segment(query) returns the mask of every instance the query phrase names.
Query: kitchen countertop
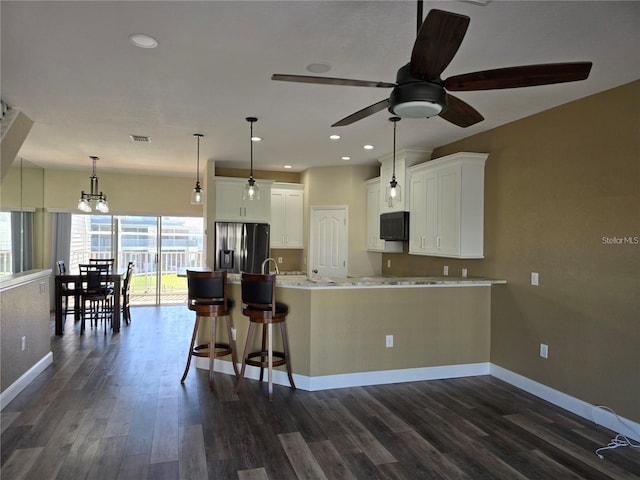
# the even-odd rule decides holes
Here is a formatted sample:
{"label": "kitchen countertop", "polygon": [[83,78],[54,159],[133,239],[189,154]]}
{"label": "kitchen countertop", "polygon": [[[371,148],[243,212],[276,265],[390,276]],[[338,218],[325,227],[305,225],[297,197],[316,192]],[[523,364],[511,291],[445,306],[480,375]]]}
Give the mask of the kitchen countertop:
{"label": "kitchen countertop", "polygon": [[[277,276],[277,285],[282,287],[306,289],[327,288],[375,288],[406,287],[487,286],[498,284],[506,284],[506,280],[495,279],[480,277],[406,277],[384,276],[358,276],[342,278],[317,276],[309,278],[305,275],[282,274]],[[240,283],[240,274],[228,274],[229,283]]]}

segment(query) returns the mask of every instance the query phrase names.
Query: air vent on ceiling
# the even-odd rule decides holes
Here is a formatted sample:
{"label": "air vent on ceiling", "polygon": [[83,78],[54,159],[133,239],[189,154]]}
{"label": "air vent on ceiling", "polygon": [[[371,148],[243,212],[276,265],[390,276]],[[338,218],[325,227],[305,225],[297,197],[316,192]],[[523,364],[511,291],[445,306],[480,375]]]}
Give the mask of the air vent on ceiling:
{"label": "air vent on ceiling", "polygon": [[140,142],[149,143],[151,142],[151,138],[149,136],[139,135],[129,134],[130,138],[135,142]]}

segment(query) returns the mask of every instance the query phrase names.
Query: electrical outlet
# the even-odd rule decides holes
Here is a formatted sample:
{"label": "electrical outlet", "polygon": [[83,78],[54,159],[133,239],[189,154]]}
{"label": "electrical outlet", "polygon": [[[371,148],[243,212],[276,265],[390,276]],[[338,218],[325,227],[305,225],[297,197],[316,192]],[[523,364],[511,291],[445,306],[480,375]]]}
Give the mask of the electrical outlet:
{"label": "electrical outlet", "polygon": [[394,344],[394,336],[392,335],[386,335],[386,348],[392,348]]}
{"label": "electrical outlet", "polygon": [[22,336],[21,339],[21,351],[24,351],[26,347],[26,336]]}
{"label": "electrical outlet", "polygon": [[389,258],[387,261],[387,268],[390,268],[391,266],[391,261]]}
{"label": "electrical outlet", "polygon": [[449,267],[445,265],[443,268],[443,274],[444,276],[448,276],[449,272]]}
{"label": "electrical outlet", "polygon": [[[236,341],[236,328],[234,327],[233,326],[231,330],[232,334],[232,337],[233,341]],[[215,318],[213,318],[212,321],[215,321]]]}
{"label": "electrical outlet", "polygon": [[548,345],[546,344],[541,343],[540,346],[540,357],[547,359],[548,357]]}
{"label": "electrical outlet", "polygon": [[44,293],[46,289],[46,286],[44,281],[42,282],[40,282],[39,285],[40,293]]}
{"label": "electrical outlet", "polygon": [[277,262],[278,264],[282,264],[283,262],[283,257],[279,256],[278,258],[277,256]]}
{"label": "electrical outlet", "polygon": [[535,272],[531,272],[531,285],[536,286],[540,285],[539,284],[539,273]]}
{"label": "electrical outlet", "polygon": [[465,278],[466,278],[468,274],[468,270],[465,268],[463,268],[462,271],[462,277]]}

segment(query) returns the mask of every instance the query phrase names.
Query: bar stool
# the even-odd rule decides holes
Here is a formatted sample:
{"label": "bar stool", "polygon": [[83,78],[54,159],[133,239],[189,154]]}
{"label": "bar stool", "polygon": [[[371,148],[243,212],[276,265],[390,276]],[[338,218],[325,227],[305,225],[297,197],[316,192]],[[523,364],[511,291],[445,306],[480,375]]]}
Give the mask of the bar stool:
{"label": "bar stool", "polygon": [[[180,383],[184,383],[188,373],[192,356],[209,357],[209,380],[210,388],[213,388],[214,359],[228,355],[231,355],[234,371],[237,378],[239,374],[237,365],[236,346],[233,338],[231,313],[232,301],[228,299],[227,276],[227,271],[197,271],[187,270],[188,292],[188,308],[196,312],[196,317],[186,367]],[[195,345],[199,322],[201,317],[210,317],[210,343]],[[226,322],[228,338],[228,343],[216,342],[216,325],[218,317],[226,317]]]}
{"label": "bar stool", "polygon": [[[272,401],[273,392],[272,373],[273,367],[285,365],[292,390],[296,389],[292,374],[286,327],[286,317],[288,313],[288,306],[275,300],[275,290],[276,275],[267,275],[243,273],[241,279],[242,301],[242,313],[249,318],[249,325],[240,374],[235,391],[238,392],[242,384],[247,364],[260,367],[260,381],[262,381],[264,368],[268,368],[268,391],[269,401]],[[272,328],[274,323],[279,323],[284,351],[273,351],[273,335]],[[262,325],[262,333],[261,350],[250,352],[256,323]]]}

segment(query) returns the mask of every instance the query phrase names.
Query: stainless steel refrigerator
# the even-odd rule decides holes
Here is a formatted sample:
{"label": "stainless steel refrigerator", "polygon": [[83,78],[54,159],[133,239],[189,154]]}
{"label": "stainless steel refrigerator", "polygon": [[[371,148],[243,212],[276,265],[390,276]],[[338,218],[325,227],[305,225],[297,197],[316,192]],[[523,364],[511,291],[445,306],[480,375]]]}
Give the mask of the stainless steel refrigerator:
{"label": "stainless steel refrigerator", "polygon": [[257,223],[215,222],[215,270],[226,270],[231,273],[261,273],[262,262],[269,257],[269,224]]}

